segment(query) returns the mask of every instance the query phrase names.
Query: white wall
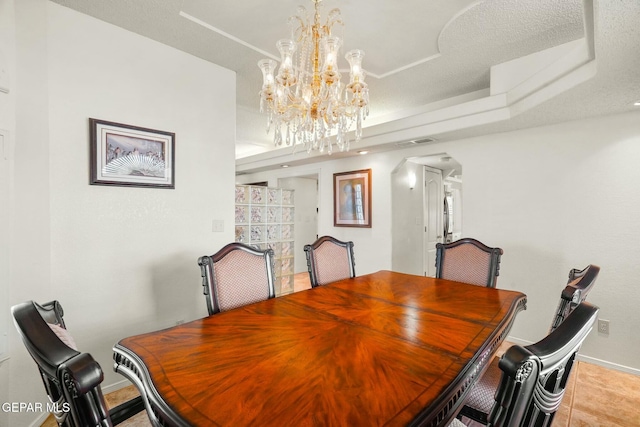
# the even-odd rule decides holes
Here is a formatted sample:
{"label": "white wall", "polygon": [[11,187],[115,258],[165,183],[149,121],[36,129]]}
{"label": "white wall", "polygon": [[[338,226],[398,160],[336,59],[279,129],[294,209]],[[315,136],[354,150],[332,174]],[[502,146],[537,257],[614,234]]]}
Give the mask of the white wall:
{"label": "white wall", "polygon": [[[320,207],[319,232],[355,241],[357,275],[391,268],[391,171],[407,157],[446,152],[460,163],[464,169],[463,234],[504,249],[498,287],[523,291],[528,297],[528,310],[519,314],[511,333],[512,338],[530,342],[537,341],[546,334],[569,270],[592,263],[600,265],[602,269],[596,286],[588,300],[602,307],[600,317],[611,321],[611,335],[603,336],[594,331],[583,346],[582,353],[593,361],[640,374],[640,337],[634,329],[640,322],[637,307],[640,291],[636,283],[640,273],[640,248],[637,244],[640,228],[637,213],[640,208],[640,193],[634,190],[640,180],[640,169],[637,164],[640,154],[640,112],[618,115],[486,136],[375,155],[361,156],[288,169],[286,173],[304,175],[308,168],[319,169]],[[334,228],[332,214],[332,173],[368,168],[373,168],[373,229]],[[261,180],[283,173],[279,171],[250,175],[244,179]]]}
{"label": "white wall", "polygon": [[[105,391],[121,386],[124,378],[112,371],[112,346],[120,339],[136,333],[158,329],[206,315],[197,260],[201,254],[214,252],[233,239],[233,203],[235,116],[235,73],[45,0],[14,1],[16,34],[16,135],[12,237],[12,268],[9,295],[11,305],[30,299],[42,302],[58,298],[65,308],[65,319],[80,348],[91,353],[103,367]],[[89,185],[89,117],[175,132],[176,190],[96,186]],[[11,330],[11,354],[8,386],[11,401],[44,402],[45,394],[35,366],[15,333]],[[29,424],[40,414],[11,414],[8,425],[21,426]],[[224,233],[212,233],[212,219],[225,221]]]}
{"label": "white wall", "polygon": [[[395,169],[391,176],[392,188],[391,192],[392,230],[391,235],[392,257],[392,270],[405,273],[420,275],[425,275],[424,256],[424,246],[423,242],[424,236],[424,166],[407,161]],[[409,174],[415,175],[416,179],[414,188],[409,188]]]}
{"label": "white wall", "polygon": [[299,178],[283,178],[278,180],[278,187],[294,190],[295,219],[294,226],[294,272],[297,273],[307,272],[308,270],[304,249],[304,245],[312,243],[316,240],[317,228],[317,210],[318,201],[317,180],[308,178]]}
{"label": "white wall", "polygon": [[[9,356],[8,341],[8,330],[14,326],[10,320],[9,307],[10,258],[9,241],[11,237],[10,217],[11,189],[11,182],[13,163],[10,155],[12,146],[11,140],[15,131],[15,103],[14,90],[9,90],[8,94],[0,91],[0,147],[0,404],[9,401],[9,389],[4,385],[9,383],[9,362],[5,360]],[[14,75],[14,55],[15,37],[13,0],[0,0],[0,72],[4,71],[11,80]],[[0,426],[8,425],[9,414],[0,410]]]}
{"label": "white wall", "polygon": [[[49,162],[48,113],[46,33],[46,3],[42,1],[10,1],[7,9],[15,11],[9,18],[13,31],[12,55],[8,57],[11,81],[9,115],[11,121],[8,126],[12,134],[11,141],[13,148],[9,161],[11,169],[9,211],[11,233],[9,242],[10,264],[8,298],[8,306],[16,303],[37,288],[41,292],[49,291],[50,257],[49,214]],[[42,401],[43,392],[34,393],[38,386],[42,391],[42,382],[35,367],[24,351],[19,352],[20,343],[14,329],[8,330],[9,352],[11,359],[4,364],[8,370],[8,381],[2,385],[7,387],[8,401],[15,402]],[[26,425],[36,414],[8,414],[8,425]]]}
{"label": "white wall", "polygon": [[464,233],[477,236],[488,244],[504,248],[498,286],[521,290],[528,295],[528,310],[520,316],[512,332],[514,336],[533,341],[543,336],[550,324],[560,286],[571,267],[583,267],[589,263],[600,265],[602,269],[595,288],[588,299],[601,307],[600,317],[611,321],[611,335],[605,336],[593,332],[583,347],[582,354],[639,370],[640,338],[635,330],[640,320],[636,306],[640,293],[640,288],[636,284],[640,269],[638,262],[640,248],[636,243],[640,233],[640,225],[636,213],[640,207],[640,194],[634,188],[640,180],[640,170],[635,164],[640,155],[640,112],[624,114],[472,139],[453,145],[449,153],[463,165],[464,174],[463,221]]}

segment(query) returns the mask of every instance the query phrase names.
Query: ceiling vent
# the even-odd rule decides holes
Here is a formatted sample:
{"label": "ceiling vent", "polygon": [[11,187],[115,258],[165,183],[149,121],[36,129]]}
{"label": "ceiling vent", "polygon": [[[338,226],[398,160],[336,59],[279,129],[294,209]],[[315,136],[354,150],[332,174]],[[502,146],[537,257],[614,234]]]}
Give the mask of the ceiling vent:
{"label": "ceiling vent", "polygon": [[432,143],[436,141],[435,139],[431,138],[422,138],[424,139],[411,140],[410,143],[415,144],[419,144]]}
{"label": "ceiling vent", "polygon": [[398,146],[407,146],[421,144],[426,144],[436,142],[436,139],[432,138],[424,138],[420,139],[405,141],[396,142],[395,145]]}

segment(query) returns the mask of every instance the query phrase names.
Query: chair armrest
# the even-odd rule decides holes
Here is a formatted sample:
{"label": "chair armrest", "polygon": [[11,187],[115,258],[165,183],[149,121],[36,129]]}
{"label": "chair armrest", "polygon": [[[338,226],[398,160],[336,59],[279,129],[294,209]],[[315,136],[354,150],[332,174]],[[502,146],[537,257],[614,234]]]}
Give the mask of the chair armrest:
{"label": "chair armrest", "polygon": [[[544,370],[549,367],[560,363],[563,358],[567,348],[577,350],[585,339],[593,327],[598,314],[599,308],[583,301],[570,315],[572,322],[563,321],[555,330],[540,341],[525,347],[540,359]],[[573,337],[567,342],[566,337]]]}
{"label": "chair armrest", "polygon": [[80,353],[71,359],[61,364],[58,370],[58,378],[64,381],[67,387],[71,386],[75,391],[75,397],[83,395],[95,388],[99,386],[103,379],[103,373],[99,365],[89,353]]}

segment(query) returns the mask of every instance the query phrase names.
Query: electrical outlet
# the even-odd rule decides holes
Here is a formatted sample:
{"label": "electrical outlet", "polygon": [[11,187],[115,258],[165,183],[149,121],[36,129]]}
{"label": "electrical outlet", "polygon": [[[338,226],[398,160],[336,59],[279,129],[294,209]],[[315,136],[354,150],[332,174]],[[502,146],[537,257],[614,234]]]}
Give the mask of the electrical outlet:
{"label": "electrical outlet", "polygon": [[598,319],[598,332],[602,334],[609,335],[609,320]]}

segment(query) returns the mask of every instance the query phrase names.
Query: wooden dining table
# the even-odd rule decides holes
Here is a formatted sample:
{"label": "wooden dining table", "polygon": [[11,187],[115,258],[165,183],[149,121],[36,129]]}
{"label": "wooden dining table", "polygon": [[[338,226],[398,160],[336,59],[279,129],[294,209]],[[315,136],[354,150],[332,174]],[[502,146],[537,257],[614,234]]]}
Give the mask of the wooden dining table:
{"label": "wooden dining table", "polygon": [[380,271],[237,308],[162,330],[121,339],[114,347],[114,369],[132,381],[138,388],[146,403],[150,420],[154,425],[205,426],[362,426],[446,425],[457,414],[468,391],[482,373],[511,328],[517,313],[526,307],[526,296],[520,292],[483,287],[445,280],[388,271]]}

